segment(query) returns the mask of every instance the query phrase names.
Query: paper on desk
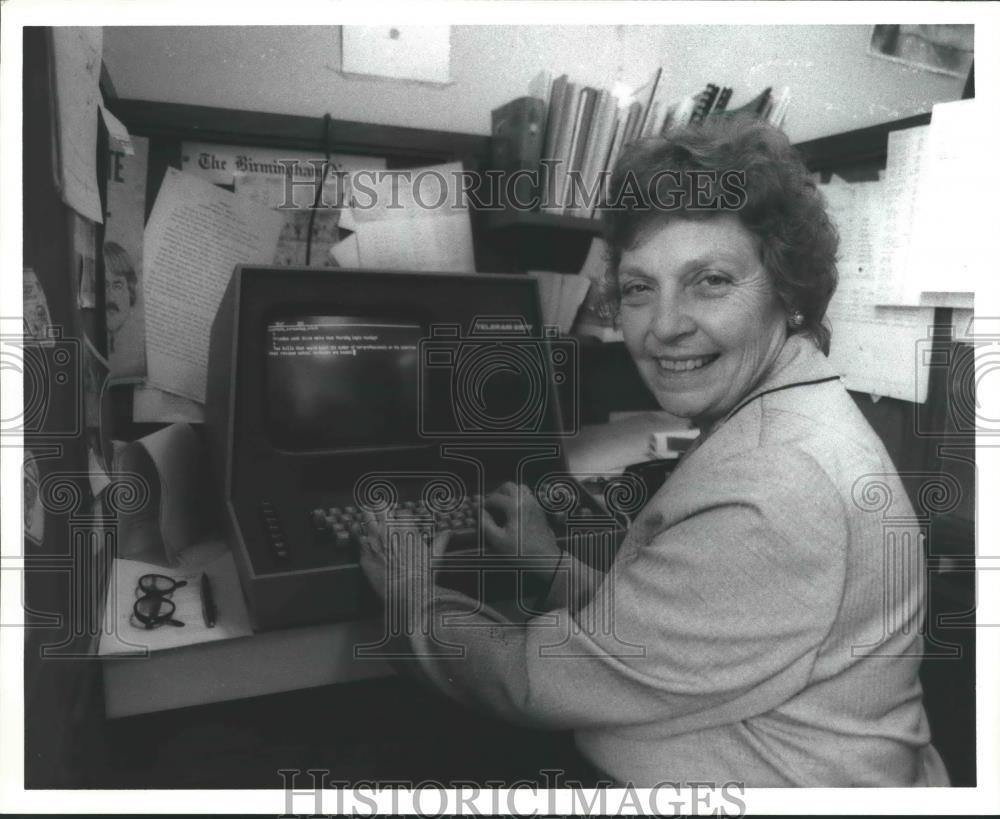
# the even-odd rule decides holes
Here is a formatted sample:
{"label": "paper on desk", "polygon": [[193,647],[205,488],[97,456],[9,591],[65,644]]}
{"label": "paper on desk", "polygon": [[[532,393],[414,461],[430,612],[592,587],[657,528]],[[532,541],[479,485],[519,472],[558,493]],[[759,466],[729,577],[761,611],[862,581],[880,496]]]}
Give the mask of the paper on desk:
{"label": "paper on desk", "polygon": [[928,338],[928,327],[933,324],[933,308],[914,308],[877,306],[881,300],[880,277],[884,275],[878,253],[882,202],[882,182],[827,185],[824,189],[830,215],[837,227],[841,237],[838,287],[826,313],[832,327],[830,361],[843,374],[848,389],[921,403],[927,400],[928,368],[919,364],[919,342]]}
{"label": "paper on desk", "polygon": [[85,27],[55,26],[50,29],[52,37],[52,60],[54,68],[55,126],[56,185],[64,202],[82,216],[99,223],[103,221],[97,178],[97,138],[98,112],[101,101],[99,83],[103,50],[103,30],[100,26]]}
{"label": "paper on desk", "polygon": [[198,512],[200,485],[199,479],[203,472],[202,451],[196,434],[190,424],[176,423],[128,444],[115,454],[114,472],[134,476],[148,497],[141,503],[131,504],[137,508],[118,513],[118,531],[119,555],[158,562],[164,565],[177,565],[181,554],[196,538],[198,531]]}
{"label": "paper on desk", "polygon": [[147,303],[147,367],[149,384],[203,403],[205,396],[210,328],[222,296],[237,264],[268,263],[273,259],[283,221],[280,214],[201,179],[170,168],[166,173],[146,229],[144,250]]}
{"label": "paper on desk", "polygon": [[[105,626],[98,649],[99,656],[143,656],[149,651],[157,651],[201,643],[250,636],[252,631],[232,553],[228,551],[203,566],[186,566],[182,569],[168,569],[156,564],[118,558],[113,563],[104,613]],[[182,627],[165,624],[149,630],[133,621],[133,609],[139,577],[149,573],[166,575],[176,580],[186,580],[186,585],[175,590],[170,598],[176,606],[173,618],[186,624]],[[217,609],[216,626],[209,628],[204,623],[199,582],[203,572],[209,576]]]}
{"label": "paper on desk", "polygon": [[630,415],[623,419],[603,424],[583,426],[578,435],[565,442],[567,464],[571,473],[580,478],[596,475],[608,475],[621,474],[627,466],[650,459],[649,448],[651,434],[669,431],[685,431],[691,428],[690,422],[662,411],[650,411]]}
{"label": "paper on desk", "polygon": [[462,167],[460,163],[449,163],[437,166],[388,172],[380,175],[360,175],[353,188],[352,208],[344,226],[350,225],[357,240],[359,260],[361,267],[404,270],[475,272],[475,263],[467,197],[461,184]]}
{"label": "paper on desk", "polygon": [[205,419],[204,405],[184,397],[148,386],[138,385],[133,389],[133,405],[132,420],[137,423],[180,422],[203,423]]}

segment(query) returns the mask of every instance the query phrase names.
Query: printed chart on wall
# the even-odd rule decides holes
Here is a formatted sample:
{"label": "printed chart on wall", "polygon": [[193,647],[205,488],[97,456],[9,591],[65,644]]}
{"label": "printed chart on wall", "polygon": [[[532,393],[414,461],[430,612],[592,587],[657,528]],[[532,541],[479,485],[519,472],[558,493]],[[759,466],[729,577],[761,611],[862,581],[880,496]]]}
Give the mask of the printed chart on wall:
{"label": "printed chart on wall", "polygon": [[318,208],[313,209],[316,199],[316,181],[325,164],[325,158],[317,154],[298,151],[189,142],[182,143],[182,169],[190,174],[228,188],[262,205],[282,212],[284,221],[274,259],[274,264],[304,266],[339,266],[330,250],[341,240],[341,210],[350,199],[350,175],[359,171],[380,171],[386,168],[386,159],[343,154],[332,154],[326,172]]}
{"label": "printed chart on wall", "polygon": [[841,238],[838,287],[827,313],[834,327],[830,358],[845,375],[848,389],[922,403],[927,400],[928,374],[923,356],[930,339],[935,307],[952,308],[953,338],[963,339],[972,320],[975,292],[989,273],[980,267],[992,234],[990,208],[955,208],[954,202],[973,201],[974,189],[988,190],[1000,182],[990,162],[982,104],[973,99],[934,105],[930,126],[897,131],[889,135],[886,168],[879,181],[849,183],[836,177],[821,188]]}

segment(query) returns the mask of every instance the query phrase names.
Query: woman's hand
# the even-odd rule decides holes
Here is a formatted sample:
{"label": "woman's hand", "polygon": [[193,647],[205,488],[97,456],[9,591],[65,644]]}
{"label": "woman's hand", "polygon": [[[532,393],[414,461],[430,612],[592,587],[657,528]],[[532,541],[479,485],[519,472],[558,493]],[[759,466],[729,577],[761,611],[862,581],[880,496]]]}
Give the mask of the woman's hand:
{"label": "woman's hand", "polygon": [[383,600],[392,599],[404,610],[410,610],[411,605],[419,606],[428,600],[433,584],[431,568],[432,560],[444,553],[449,537],[449,532],[438,533],[431,539],[416,526],[408,528],[405,520],[394,519],[390,525],[385,516],[366,514],[366,524],[360,552],[360,564],[374,589]]}
{"label": "woman's hand", "polygon": [[508,482],[484,499],[485,513],[482,517],[485,538],[488,546],[494,551],[505,556],[539,557],[558,558],[562,553],[544,514],[536,499],[527,487]]}

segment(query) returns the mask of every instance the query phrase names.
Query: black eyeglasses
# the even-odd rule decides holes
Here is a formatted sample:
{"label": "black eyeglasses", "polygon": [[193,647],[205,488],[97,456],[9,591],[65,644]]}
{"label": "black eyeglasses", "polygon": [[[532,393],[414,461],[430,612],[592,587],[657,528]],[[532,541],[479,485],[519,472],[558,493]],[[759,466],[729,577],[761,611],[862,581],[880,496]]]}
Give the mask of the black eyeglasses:
{"label": "black eyeglasses", "polygon": [[186,626],[183,622],[172,618],[177,606],[168,598],[176,589],[188,585],[186,580],[177,581],[167,576],[158,574],[146,574],[139,578],[137,591],[142,593],[135,602],[133,609],[134,617],[147,629],[152,629],[165,624],[181,627]]}

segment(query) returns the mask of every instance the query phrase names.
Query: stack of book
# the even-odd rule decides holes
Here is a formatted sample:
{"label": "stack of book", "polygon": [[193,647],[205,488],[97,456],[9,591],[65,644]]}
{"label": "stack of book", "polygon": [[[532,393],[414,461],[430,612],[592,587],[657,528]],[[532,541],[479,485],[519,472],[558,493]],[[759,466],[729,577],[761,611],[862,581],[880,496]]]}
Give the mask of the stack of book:
{"label": "stack of book", "polygon": [[573,83],[565,73],[555,79],[550,71],[541,72],[530,85],[529,94],[492,111],[494,168],[510,174],[520,171],[513,185],[506,188],[507,204],[548,213],[593,218],[611,172],[623,148],[636,139],[659,136],[676,127],[704,122],[711,115],[743,113],[762,118],[780,127],[791,97],[787,86],[775,95],[769,87],[739,110],[726,112],[734,89],[710,83],[695,94],[672,100],[661,69],[657,69],[647,82],[628,99],[621,100],[609,90]]}

